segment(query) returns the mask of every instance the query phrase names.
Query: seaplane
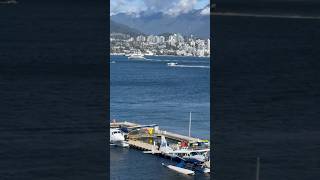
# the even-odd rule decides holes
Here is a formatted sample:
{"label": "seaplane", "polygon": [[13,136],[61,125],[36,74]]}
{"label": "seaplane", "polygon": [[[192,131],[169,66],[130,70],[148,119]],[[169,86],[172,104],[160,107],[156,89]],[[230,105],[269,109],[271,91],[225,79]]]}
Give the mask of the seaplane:
{"label": "seaplane", "polygon": [[[161,136],[161,142],[160,146],[158,150],[155,150],[158,148],[153,148],[153,150],[149,151],[144,151],[144,153],[158,154],[162,154],[173,159],[175,159],[180,160],[180,164],[179,162],[176,166],[161,164],[168,168],[178,172],[181,173],[189,175],[194,175],[194,171],[184,168],[187,165],[189,165],[189,169],[191,167],[200,171],[204,173],[210,173],[210,165],[209,154],[210,150],[209,148],[205,149],[196,150],[184,148],[182,149],[174,150],[169,146],[168,145],[166,140],[164,136]],[[195,166],[199,167],[201,168],[194,168]],[[155,147],[155,143],[154,141],[154,145]]]}
{"label": "seaplane", "polygon": [[116,128],[111,128],[110,131],[110,145],[114,145],[124,147],[129,147],[129,145],[127,141],[126,141],[123,133],[120,129]]}
{"label": "seaplane", "polygon": [[187,163],[200,164],[201,164],[208,160],[207,155],[209,151],[210,153],[210,149],[193,150],[187,149],[183,149],[179,150],[176,150],[169,153],[171,153],[175,156],[180,158]]}

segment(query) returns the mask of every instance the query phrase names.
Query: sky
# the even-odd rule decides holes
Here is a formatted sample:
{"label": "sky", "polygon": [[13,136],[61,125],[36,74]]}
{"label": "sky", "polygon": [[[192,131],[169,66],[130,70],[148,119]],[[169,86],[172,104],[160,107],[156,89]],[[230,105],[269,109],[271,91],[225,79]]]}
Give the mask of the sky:
{"label": "sky", "polygon": [[137,14],[142,11],[155,12],[162,12],[166,14],[174,16],[179,15],[179,14],[188,12],[194,9],[200,9],[209,4],[209,0],[110,0],[110,15],[113,15],[118,13]]}

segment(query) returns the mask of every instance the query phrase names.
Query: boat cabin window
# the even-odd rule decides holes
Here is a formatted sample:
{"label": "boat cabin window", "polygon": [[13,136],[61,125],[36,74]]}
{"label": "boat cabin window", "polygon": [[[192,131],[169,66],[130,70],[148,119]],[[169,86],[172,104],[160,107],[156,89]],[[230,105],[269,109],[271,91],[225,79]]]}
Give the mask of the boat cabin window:
{"label": "boat cabin window", "polygon": [[192,152],[190,153],[192,156],[197,155],[197,152]]}
{"label": "boat cabin window", "polygon": [[122,133],[119,131],[115,131],[111,133],[113,134],[111,135]]}

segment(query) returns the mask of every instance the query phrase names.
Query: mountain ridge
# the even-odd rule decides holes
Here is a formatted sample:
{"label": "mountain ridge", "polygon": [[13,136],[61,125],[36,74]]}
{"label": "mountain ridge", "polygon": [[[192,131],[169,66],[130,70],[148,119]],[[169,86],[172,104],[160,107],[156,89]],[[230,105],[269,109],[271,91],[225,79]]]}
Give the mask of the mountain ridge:
{"label": "mountain ridge", "polygon": [[121,23],[118,23],[112,20],[110,20],[110,33],[116,33],[129,34],[131,36],[145,35],[145,34],[138,30],[134,28],[128,26]]}
{"label": "mountain ridge", "polygon": [[203,7],[205,8],[195,10],[175,16],[168,15],[161,12],[149,13],[151,12],[142,12],[138,14],[129,14],[121,13],[111,16],[111,20],[117,23],[124,24],[127,26],[137,30],[145,34],[151,34],[158,35],[164,33],[170,32],[175,33],[180,33],[183,35],[190,35],[192,34],[199,37],[206,38],[210,37],[210,18],[209,14],[203,14],[203,12],[208,6]]}

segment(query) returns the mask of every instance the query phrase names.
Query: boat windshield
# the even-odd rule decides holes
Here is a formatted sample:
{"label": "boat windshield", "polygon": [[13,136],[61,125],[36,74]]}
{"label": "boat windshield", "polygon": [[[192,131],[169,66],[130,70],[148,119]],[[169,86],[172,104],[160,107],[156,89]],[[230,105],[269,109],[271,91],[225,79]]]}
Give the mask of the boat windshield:
{"label": "boat windshield", "polygon": [[190,153],[192,156],[197,155],[197,152],[192,152]]}
{"label": "boat windshield", "polygon": [[119,131],[115,131],[111,133],[114,135],[115,134],[119,134],[120,133],[121,135],[121,132]]}

